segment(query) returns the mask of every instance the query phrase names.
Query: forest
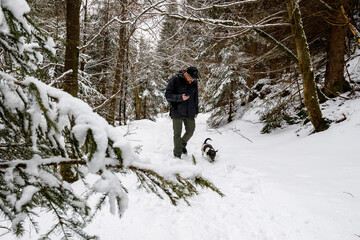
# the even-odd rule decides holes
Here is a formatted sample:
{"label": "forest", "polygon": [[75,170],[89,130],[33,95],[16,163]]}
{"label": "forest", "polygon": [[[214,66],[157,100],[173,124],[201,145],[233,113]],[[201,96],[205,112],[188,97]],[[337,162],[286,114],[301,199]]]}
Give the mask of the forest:
{"label": "forest", "polygon": [[[122,216],[127,206],[127,190],[120,178],[132,175],[138,179],[138,186],[162,198],[167,198],[175,205],[182,201],[187,202],[204,187],[224,197],[223,192],[209,179],[203,177],[194,170],[190,175],[179,169],[164,169],[143,162],[136,152],[123,138],[128,134],[125,127],[135,121],[144,119],[155,121],[159,115],[168,113],[169,105],[165,98],[164,91],[171,76],[190,66],[196,66],[200,72],[199,86],[200,112],[208,114],[207,125],[214,130],[241,118],[248,111],[254,108],[262,124],[261,134],[269,134],[286,126],[312,124],[312,135],[326,131],[332,123],[346,120],[348,116],[334,120],[323,114],[327,102],[336,99],[347,101],[360,98],[360,77],[349,70],[349,62],[359,57],[360,37],[360,0],[158,0],[0,0],[0,216],[11,223],[11,227],[0,226],[17,236],[23,236],[25,222],[29,221],[37,230],[36,207],[42,207],[53,213],[57,221],[41,239],[51,239],[52,234],[60,232],[67,239],[76,236],[83,239],[97,238],[82,230],[106,203],[110,203],[112,212]],[[69,184],[82,180],[88,189],[86,196],[79,196]],[[98,196],[95,208],[89,208],[88,199],[94,195]],[[87,182],[88,173],[98,176],[95,183]]]}

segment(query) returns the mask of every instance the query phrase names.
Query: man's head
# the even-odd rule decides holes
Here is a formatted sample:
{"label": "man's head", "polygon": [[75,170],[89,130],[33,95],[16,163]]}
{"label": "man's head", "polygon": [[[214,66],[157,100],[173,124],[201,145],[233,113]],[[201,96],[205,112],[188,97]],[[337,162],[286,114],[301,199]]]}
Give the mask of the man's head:
{"label": "man's head", "polygon": [[185,77],[188,83],[191,83],[199,78],[198,71],[199,70],[195,67],[191,66],[187,68],[185,73],[184,74]]}

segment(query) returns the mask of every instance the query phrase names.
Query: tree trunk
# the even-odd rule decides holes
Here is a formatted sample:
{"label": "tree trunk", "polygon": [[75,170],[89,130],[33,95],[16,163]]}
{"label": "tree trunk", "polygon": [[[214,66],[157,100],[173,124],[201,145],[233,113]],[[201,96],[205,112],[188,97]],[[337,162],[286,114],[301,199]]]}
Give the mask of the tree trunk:
{"label": "tree trunk", "polygon": [[127,79],[128,81],[127,75],[124,75],[124,79],[123,90],[122,89],[123,95],[121,96],[123,96],[121,100],[122,104],[121,103],[122,109],[120,109],[119,114],[121,116],[120,118],[120,122],[123,121],[123,125],[126,125],[127,119],[126,108],[127,102],[126,104],[127,92]]}
{"label": "tree trunk", "polygon": [[303,80],[303,90],[305,102],[305,106],[307,110],[310,120],[314,127],[316,132],[325,130],[329,127],[326,122],[322,117],[322,113],[319,106],[318,99],[315,82],[314,75],[311,62],[309,49],[302,22],[301,18],[301,14],[299,4],[299,0],[287,0],[287,8],[288,12],[292,25],[292,34],[294,38],[296,46],[297,51],[299,72],[300,72]]}
{"label": "tree trunk", "polygon": [[80,37],[80,12],[81,0],[66,0],[66,25],[67,33],[66,37],[67,39],[65,55],[65,63],[64,72],[71,71],[71,73],[67,74],[64,78],[63,86],[63,90],[71,94],[72,96],[77,97],[78,91],[78,75],[79,55],[79,51],[78,49]]}
{"label": "tree trunk", "polygon": [[143,119],[148,119],[147,108],[147,97],[145,96],[142,102],[142,113]]}
{"label": "tree trunk", "polygon": [[[100,93],[104,95],[105,97],[107,88],[108,80],[107,73],[105,73],[109,71],[108,57],[109,45],[110,38],[109,40],[109,30],[105,30],[103,35],[103,55],[102,59],[104,67],[101,70],[103,73],[100,78],[101,78],[100,83]],[[110,7],[109,0],[108,0],[103,4],[107,7],[104,8],[106,9],[104,19],[105,19],[105,23],[109,22],[109,15]]]}
{"label": "tree trunk", "polygon": [[[86,45],[87,43],[87,37],[88,31],[87,33],[88,27],[88,0],[85,0],[85,5],[83,7],[84,12],[84,16],[83,35],[83,44],[81,45]],[[83,71],[84,71],[86,62],[85,61],[84,59],[81,59],[80,64],[80,70]],[[86,48],[83,50],[83,54],[85,54]]]}
{"label": "tree trunk", "polygon": [[135,104],[135,118],[136,120],[140,120],[141,118],[141,112],[142,100],[140,96],[140,85],[139,87],[136,83],[133,85],[134,89],[135,101],[134,100]]}
{"label": "tree trunk", "polygon": [[[81,0],[66,0],[66,25],[67,33],[66,31],[67,41],[65,53],[65,63],[64,72],[73,71],[64,77],[63,90],[75,97],[77,97],[78,91],[78,78],[79,56],[79,52],[78,48],[80,41],[80,12]],[[71,165],[60,165],[60,173],[64,181],[71,183],[78,180],[78,175],[72,171]]]}
{"label": "tree trunk", "polygon": [[[119,38],[118,47],[119,47],[116,65],[115,73],[115,77],[113,86],[112,95],[116,94],[120,91],[119,95],[121,96],[120,99],[124,97],[124,88],[125,82],[124,77],[126,73],[125,70],[126,54],[127,46],[126,48],[127,43],[126,38],[126,25],[122,24],[121,23],[119,31]],[[116,108],[117,102],[116,102],[118,98],[113,98],[110,103],[109,111],[107,116],[107,120],[110,124],[114,125],[115,121]],[[126,12],[127,0],[121,0],[121,20],[124,21],[126,20]],[[121,113],[122,106],[122,100],[120,100],[119,107]],[[121,118],[120,121],[121,124]]]}
{"label": "tree trunk", "polygon": [[[255,70],[255,66],[252,63],[249,69],[249,75],[246,80],[247,84],[248,87],[251,88],[255,85],[256,78],[254,74]],[[257,56],[257,50],[258,46],[257,41],[256,41],[252,38],[249,39],[251,47],[250,48],[250,52],[253,56]]]}
{"label": "tree trunk", "polygon": [[331,27],[329,39],[329,43],[327,53],[327,62],[325,76],[325,93],[330,97],[336,97],[338,93],[343,93],[350,90],[350,84],[345,80],[344,73],[345,61],[344,57],[345,51],[345,44],[347,28],[347,22],[339,6],[338,5],[336,13],[332,14],[334,16]]}

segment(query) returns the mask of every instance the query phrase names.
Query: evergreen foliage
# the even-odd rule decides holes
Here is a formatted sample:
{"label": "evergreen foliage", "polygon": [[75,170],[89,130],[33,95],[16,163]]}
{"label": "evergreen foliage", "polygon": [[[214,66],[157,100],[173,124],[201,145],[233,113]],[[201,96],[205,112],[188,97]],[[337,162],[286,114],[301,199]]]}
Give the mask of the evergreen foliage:
{"label": "evergreen foliage", "polygon": [[221,63],[211,65],[211,72],[205,88],[205,95],[203,103],[205,111],[211,112],[211,116],[208,120],[209,125],[213,127],[217,127],[233,121],[239,106],[239,102],[245,95],[246,83],[242,75],[238,73],[242,71],[233,63],[237,61],[237,59],[239,48],[233,45],[226,48],[223,48],[218,57]]}
{"label": "evergreen foliage", "polygon": [[[0,153],[1,213],[14,224],[12,229],[16,235],[21,236],[24,232],[23,227],[25,218],[29,220],[36,229],[37,207],[44,208],[55,216],[57,220],[55,224],[43,238],[48,239],[51,234],[60,231],[65,237],[78,235],[87,240],[91,237],[82,231],[83,227],[91,221],[91,213],[87,200],[90,195],[100,192],[104,195],[99,200],[95,212],[105,204],[104,197],[109,198],[112,213],[116,211],[121,215],[125,209],[127,200],[125,187],[121,183],[118,173],[125,175],[133,172],[139,180],[139,186],[155,194],[161,198],[166,195],[175,206],[181,199],[188,203],[188,197],[198,194],[197,186],[211,189],[222,195],[220,191],[208,181],[198,176],[187,179],[178,174],[172,179],[168,179],[160,175],[156,171],[137,166],[136,156],[127,152],[128,158],[124,159],[121,140],[115,130],[96,114],[91,113],[91,109],[82,102],[58,90],[49,87],[30,77],[20,83],[15,80],[10,76],[2,74],[0,93],[1,102],[0,111],[0,122],[1,130],[0,139],[1,149]],[[92,186],[86,183],[89,188],[89,193],[85,199],[74,193],[70,185],[63,182],[57,170],[60,165],[70,165],[82,180],[86,182],[84,172],[89,172],[99,176],[99,180]]]}
{"label": "evergreen foliage", "polygon": [[32,22],[28,15],[30,8],[22,9],[23,14],[19,14],[19,10],[14,9],[8,5],[0,4],[0,39],[1,37],[0,46],[2,53],[0,57],[2,71],[13,72],[17,72],[17,74],[25,74],[34,73],[37,69],[37,65],[43,61],[43,55],[39,53],[40,49],[50,55],[54,54],[53,47],[52,49],[54,43],[51,38],[46,37]]}
{"label": "evergreen foliage", "polygon": [[[157,62],[155,56],[156,53],[151,48],[148,42],[142,37],[141,37],[136,51],[137,55],[136,60],[134,64],[133,81],[133,88],[136,88],[135,91],[134,107],[132,112],[136,113],[135,119],[147,119],[154,120],[157,114],[167,107],[166,106],[163,92],[163,88],[166,84],[165,79],[161,79],[156,75],[158,67]],[[138,103],[137,100],[138,97]]]}
{"label": "evergreen foliage", "polygon": [[[165,17],[165,19],[162,24],[159,38],[160,37],[157,49],[157,51],[159,58],[158,63],[159,61],[160,68],[159,75],[161,79],[168,80],[172,75],[176,73],[183,68],[183,64],[178,62],[182,60],[180,60],[180,55],[183,50],[180,46],[181,46],[180,42],[182,37],[180,33],[181,29],[181,21],[176,20],[169,17]],[[178,11],[177,5],[168,5],[168,11],[173,13]]]}

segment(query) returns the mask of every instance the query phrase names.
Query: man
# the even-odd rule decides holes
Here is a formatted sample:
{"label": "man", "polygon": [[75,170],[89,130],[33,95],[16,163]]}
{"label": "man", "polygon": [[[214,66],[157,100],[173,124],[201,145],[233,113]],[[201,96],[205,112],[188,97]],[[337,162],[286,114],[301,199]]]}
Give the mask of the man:
{"label": "man", "polygon": [[[195,128],[195,119],[199,111],[198,104],[198,90],[197,79],[199,78],[198,71],[196,67],[191,66],[170,78],[167,86],[165,95],[167,100],[171,103],[170,111],[170,115],[172,119],[173,123],[173,132],[174,148],[173,153],[176,158],[181,158],[181,154],[187,154],[186,146],[189,140],[192,136],[194,132]],[[183,123],[185,127],[185,132],[183,136],[181,136]]]}

